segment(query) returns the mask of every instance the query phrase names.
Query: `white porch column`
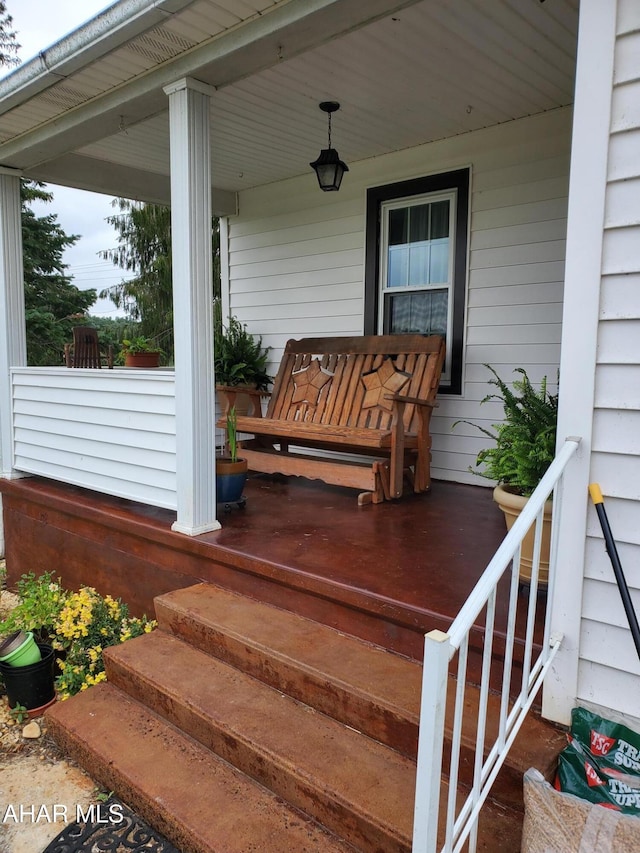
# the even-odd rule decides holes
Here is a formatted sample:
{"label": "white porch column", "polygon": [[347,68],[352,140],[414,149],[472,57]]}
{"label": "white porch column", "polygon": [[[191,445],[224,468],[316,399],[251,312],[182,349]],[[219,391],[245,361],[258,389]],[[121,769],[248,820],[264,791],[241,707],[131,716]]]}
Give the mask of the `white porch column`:
{"label": "white porch column", "polygon": [[570,714],[578,693],[581,619],[592,437],[605,208],[617,8],[617,0],[581,0],[580,12],[570,176],[559,399],[558,442],[572,435],[581,436],[582,441],[576,455],[568,467],[564,479],[562,520],[558,538],[557,571],[553,597],[551,632],[564,634],[563,642],[547,677],[543,691],[543,715],[562,724],[571,724]]}
{"label": "white porch column", "polygon": [[5,477],[21,476],[13,469],[13,438],[12,399],[10,367],[26,365],[26,341],[21,220],[20,177],[18,173],[0,167],[0,476]]}
{"label": "white porch column", "polygon": [[221,528],[216,516],[215,475],[215,404],[213,353],[211,193],[209,111],[212,88],[188,77],[164,88],[169,98],[170,135],[172,252],[175,349],[177,504],[177,519],[172,529],[193,536]]}
{"label": "white porch column", "polygon": [[[13,434],[12,395],[10,367],[26,365],[26,341],[21,220],[20,179],[19,173],[0,167],[0,477],[9,478],[22,476],[13,469]],[[4,556],[4,534],[1,495],[0,498],[0,557]]]}

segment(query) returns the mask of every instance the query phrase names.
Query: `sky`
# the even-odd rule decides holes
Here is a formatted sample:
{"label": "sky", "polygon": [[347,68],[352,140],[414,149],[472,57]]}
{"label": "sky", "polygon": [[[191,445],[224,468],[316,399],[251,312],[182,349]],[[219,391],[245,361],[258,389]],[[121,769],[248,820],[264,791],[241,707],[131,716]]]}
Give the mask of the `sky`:
{"label": "sky", "polygon": [[[109,261],[100,260],[98,252],[116,247],[116,232],[105,220],[116,211],[111,207],[112,197],[48,184],[49,191],[53,192],[54,198],[51,204],[32,207],[37,215],[57,214],[59,223],[66,233],[80,235],[77,243],[65,251],[64,260],[68,267],[66,273],[73,276],[74,282],[81,290],[94,287],[98,290],[122,281],[123,272]],[[106,0],[6,0],[7,11],[12,17],[20,48],[19,57],[22,62],[27,61],[112,4]],[[90,310],[93,316],[114,317],[120,314],[110,300],[98,300]]]}

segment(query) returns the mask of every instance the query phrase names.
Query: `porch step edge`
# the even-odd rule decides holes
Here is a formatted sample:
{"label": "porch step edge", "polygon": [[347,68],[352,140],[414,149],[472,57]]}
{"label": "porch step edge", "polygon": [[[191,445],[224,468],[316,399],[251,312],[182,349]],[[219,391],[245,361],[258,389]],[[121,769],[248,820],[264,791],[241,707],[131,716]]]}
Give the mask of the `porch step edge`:
{"label": "porch step edge", "polygon": [[419,663],[310,619],[211,584],[205,583],[161,595],[155,599],[156,617],[161,628],[276,688],[398,750],[412,758],[416,757],[422,667]]}
{"label": "porch step edge", "polygon": [[415,777],[415,763],[388,747],[373,740],[162,631],[156,631],[104,651],[109,681],[134,699],[145,704],[176,727],[349,842],[366,850],[410,851]]}
{"label": "porch step edge", "polygon": [[252,849],[271,850],[286,853],[321,850],[330,853],[354,853],[352,847],[204,748],[109,683],[98,685],[62,703],[56,703],[47,713],[48,728],[57,743],[98,782],[114,792],[152,826],[163,834],[184,853],[244,853]]}

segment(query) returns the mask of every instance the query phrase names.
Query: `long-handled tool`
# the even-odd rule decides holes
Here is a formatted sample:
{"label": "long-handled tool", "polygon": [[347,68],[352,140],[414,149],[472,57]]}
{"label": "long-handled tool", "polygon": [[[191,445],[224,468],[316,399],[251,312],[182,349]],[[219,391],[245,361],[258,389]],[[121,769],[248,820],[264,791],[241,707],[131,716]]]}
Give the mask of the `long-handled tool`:
{"label": "long-handled tool", "polygon": [[625,610],[636,649],[640,659],[640,627],[621,564],[604,505],[604,500],[599,485],[594,483],[589,485],[589,491],[597,513],[604,536],[607,552],[610,558]]}

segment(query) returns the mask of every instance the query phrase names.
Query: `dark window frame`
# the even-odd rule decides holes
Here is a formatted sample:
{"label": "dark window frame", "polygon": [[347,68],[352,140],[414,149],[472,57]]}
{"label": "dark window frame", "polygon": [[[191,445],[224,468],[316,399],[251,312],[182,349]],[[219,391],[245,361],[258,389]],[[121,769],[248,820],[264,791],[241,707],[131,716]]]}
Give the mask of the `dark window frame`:
{"label": "dark window frame", "polygon": [[408,197],[453,190],[457,190],[457,200],[455,216],[455,243],[453,284],[451,381],[449,385],[440,387],[440,393],[460,394],[462,389],[462,374],[469,224],[470,169],[466,168],[371,188],[367,191],[366,224],[364,331],[368,336],[378,334],[378,324],[380,289],[381,206],[385,202]]}

